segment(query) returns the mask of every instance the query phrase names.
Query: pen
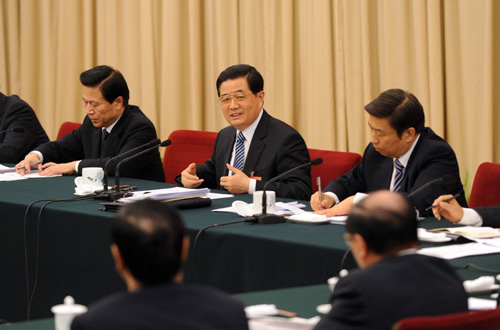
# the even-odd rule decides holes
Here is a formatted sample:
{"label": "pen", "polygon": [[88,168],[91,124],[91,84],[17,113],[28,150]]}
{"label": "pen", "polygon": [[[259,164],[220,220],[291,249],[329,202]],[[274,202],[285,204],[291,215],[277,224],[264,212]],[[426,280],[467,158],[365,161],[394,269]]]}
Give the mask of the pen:
{"label": "pen", "polygon": [[[36,161],[38,162],[31,163],[30,166],[32,166],[37,165],[41,163],[41,161]],[[17,167],[16,171],[18,170],[25,169],[25,166],[22,166],[18,168]]]}
{"label": "pen", "polygon": [[320,210],[323,210],[323,207],[321,206],[322,198],[322,194],[321,181],[321,177],[318,176],[317,179],[318,190],[320,203]]}
{"label": "pen", "polygon": [[[448,202],[459,197],[460,195],[460,193],[458,193],[453,196],[449,198],[443,200],[443,202]],[[428,207],[424,210],[427,211],[437,206],[432,205]]]}

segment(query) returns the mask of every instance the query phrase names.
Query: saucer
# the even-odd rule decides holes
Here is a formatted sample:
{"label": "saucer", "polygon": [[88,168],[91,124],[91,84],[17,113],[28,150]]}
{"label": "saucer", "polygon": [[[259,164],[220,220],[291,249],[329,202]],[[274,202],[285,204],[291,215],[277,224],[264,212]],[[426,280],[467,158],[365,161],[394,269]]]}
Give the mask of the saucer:
{"label": "saucer", "polygon": [[331,309],[331,304],[323,304],[316,307],[316,311],[321,314],[328,314]]}

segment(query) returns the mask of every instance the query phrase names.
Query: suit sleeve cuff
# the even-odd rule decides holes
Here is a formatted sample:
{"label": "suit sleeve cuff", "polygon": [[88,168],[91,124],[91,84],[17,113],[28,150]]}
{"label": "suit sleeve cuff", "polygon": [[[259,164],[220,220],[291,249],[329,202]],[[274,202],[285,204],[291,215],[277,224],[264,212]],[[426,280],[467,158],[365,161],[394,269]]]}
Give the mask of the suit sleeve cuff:
{"label": "suit sleeve cuff", "polygon": [[33,153],[37,155],[38,155],[39,159],[42,165],[43,163],[43,156],[41,152],[34,150],[35,151],[31,151],[30,154]]}
{"label": "suit sleeve cuff", "polygon": [[324,192],[324,194],[326,194],[334,198],[335,204],[335,205],[339,203],[340,201],[338,197],[335,193],[331,192]]}

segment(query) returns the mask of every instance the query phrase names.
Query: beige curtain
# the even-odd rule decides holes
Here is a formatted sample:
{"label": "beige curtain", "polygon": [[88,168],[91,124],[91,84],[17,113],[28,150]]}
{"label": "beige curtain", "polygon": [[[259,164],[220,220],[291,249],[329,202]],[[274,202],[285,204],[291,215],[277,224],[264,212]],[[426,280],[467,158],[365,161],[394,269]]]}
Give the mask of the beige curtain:
{"label": "beige curtain", "polygon": [[218,74],[229,65],[243,63],[253,64],[264,76],[266,93],[265,106],[270,113],[294,126],[304,137],[309,147],[362,153],[369,139],[364,106],[385,89],[396,87],[412,91],[424,106],[428,125],[447,140],[455,150],[460,163],[462,179],[469,190],[478,164],[487,161],[500,162],[500,150],[498,122],[500,102],[494,95],[500,88],[499,39],[493,31],[500,31],[500,1],[491,0],[171,0],[0,0],[0,90],[6,94],[18,94],[33,106],[50,137],[54,139],[63,121],[82,121],[85,114],[82,106],[79,73],[100,63],[114,66],[126,76],[131,92],[131,103],[139,105],[155,124],[161,138],[165,140],[174,129],[220,130],[226,125],[217,103],[215,84]]}

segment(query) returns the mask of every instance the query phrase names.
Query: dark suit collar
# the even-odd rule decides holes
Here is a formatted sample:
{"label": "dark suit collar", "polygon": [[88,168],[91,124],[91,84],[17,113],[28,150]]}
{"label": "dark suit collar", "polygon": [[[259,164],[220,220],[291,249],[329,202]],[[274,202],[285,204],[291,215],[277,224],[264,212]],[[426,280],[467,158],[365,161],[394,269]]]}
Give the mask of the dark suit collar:
{"label": "dark suit collar", "polygon": [[[129,106],[126,106],[121,116],[116,123],[111,132],[107,138],[106,147],[105,149],[110,150],[116,150],[116,147],[120,142],[123,138],[123,133],[125,129],[124,124],[127,118],[130,114],[131,110]],[[94,127],[93,136],[95,141],[101,141],[102,133],[102,127]],[[95,155],[96,158],[100,158],[100,146],[95,149],[99,151],[99,155]],[[114,156],[114,154],[110,154],[105,151],[104,156]]]}

